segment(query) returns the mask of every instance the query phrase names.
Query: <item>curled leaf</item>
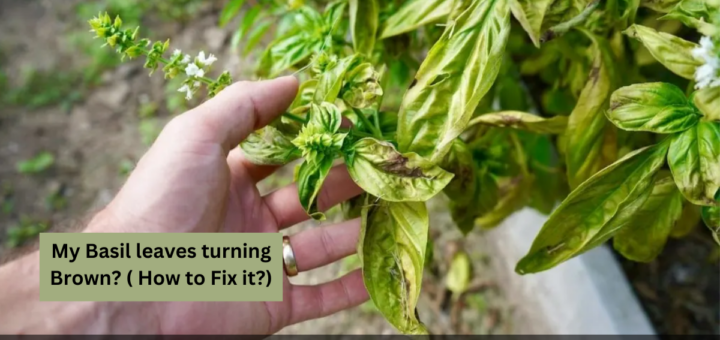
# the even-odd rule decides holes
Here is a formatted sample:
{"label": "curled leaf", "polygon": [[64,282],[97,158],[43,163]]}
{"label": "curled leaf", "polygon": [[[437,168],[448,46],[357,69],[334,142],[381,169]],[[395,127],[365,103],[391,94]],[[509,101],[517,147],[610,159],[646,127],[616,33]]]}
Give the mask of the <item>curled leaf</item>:
{"label": "curled leaf", "polygon": [[652,186],[655,175],[664,163],[668,148],[668,143],[664,142],[651,147],[647,147],[633,152],[594,175],[575,189],[553,213],[540,231],[527,255],[516,265],[516,271],[520,274],[534,273],[549,269],[586,250],[586,245],[591,242],[604,228],[609,223],[635,198]]}
{"label": "curled leaf", "polygon": [[697,48],[696,44],[667,33],[657,31],[649,27],[634,24],[627,29],[624,33],[640,41],[649,51],[655,59],[675,74],[687,79],[694,79],[695,72],[697,67],[702,66],[703,62],[692,55],[692,49]]}
{"label": "curled leaf", "polygon": [[451,144],[465,129],[479,103],[492,86],[499,72],[510,30],[509,7],[506,0],[489,0],[487,1],[475,1],[447,27],[442,36],[431,49],[416,75],[414,83],[404,96],[399,115],[398,128],[398,139],[399,149],[404,152],[415,152],[436,162],[440,162],[449,149]]}
{"label": "curled leaf", "polygon": [[292,138],[274,127],[269,125],[249,135],[247,139],[240,144],[240,146],[245,156],[250,162],[260,165],[284,165],[300,157],[300,151],[292,142]]}
{"label": "curled leaf", "polygon": [[545,14],[549,7],[554,2],[551,0],[510,0],[510,7],[514,16],[528,34],[536,47],[540,47],[540,37]]}
{"label": "curled leaf", "polygon": [[380,77],[373,67],[371,63],[362,63],[352,68],[345,76],[345,82],[341,92],[341,96],[345,103],[351,107],[361,109],[367,108],[375,104],[378,98],[383,95],[383,90],[379,82]]}
{"label": "curled leaf", "polygon": [[714,205],[718,203],[713,199],[720,186],[720,123],[710,122],[701,122],[694,127],[676,136],[672,141],[668,155],[668,162],[676,183],[687,200],[697,205]]}
{"label": "curled leaf", "polygon": [[690,128],[697,124],[701,116],[697,110],[687,98],[682,90],[671,84],[665,83],[647,83],[633,85],[621,88],[614,92],[611,98],[610,108],[606,113],[609,120],[619,128],[630,131],[645,131],[664,134],[681,132]]}
{"label": "curled leaf", "polygon": [[481,124],[523,130],[537,133],[556,134],[565,132],[568,122],[568,117],[562,116],[556,116],[549,118],[545,118],[532,114],[516,111],[503,111],[481,115],[471,120],[469,125]]}
{"label": "curled leaf", "polygon": [[359,60],[359,56],[355,55],[343,58],[339,60],[335,57],[323,53],[315,57],[314,64],[319,73],[319,77],[314,97],[314,102],[319,103],[326,102],[333,103],[339,96],[347,73],[354,64]]}
{"label": "curled leaf", "polygon": [[361,233],[358,250],[363,266],[363,279],[370,297],[374,304],[390,323],[404,334],[427,334],[427,329],[416,317],[416,308],[421,288],[429,225],[428,213],[424,202],[391,202],[380,200],[376,202],[368,202],[363,209]]}
{"label": "curled leaf", "polygon": [[319,209],[317,203],[317,196],[321,189],[325,179],[332,167],[334,159],[331,157],[320,157],[313,160],[306,160],[296,168],[295,179],[297,183],[299,199],[302,206],[309,216],[316,220],[325,220],[325,215]]}
{"label": "curled leaf", "polygon": [[351,154],[346,155],[346,162],[350,175],[357,184],[368,193],[384,200],[396,202],[409,201],[425,201],[433,197],[449,183],[453,175],[414,153],[399,153],[392,144],[387,142],[382,142],[372,138],[363,138],[353,145]]}

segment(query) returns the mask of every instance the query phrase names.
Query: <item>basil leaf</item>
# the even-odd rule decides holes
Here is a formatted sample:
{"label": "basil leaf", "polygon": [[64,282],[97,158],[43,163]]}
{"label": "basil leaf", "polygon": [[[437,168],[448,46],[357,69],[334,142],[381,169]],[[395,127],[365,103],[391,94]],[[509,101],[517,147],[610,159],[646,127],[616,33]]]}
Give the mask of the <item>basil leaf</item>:
{"label": "basil leaf", "polygon": [[380,76],[370,63],[362,63],[349,70],[345,76],[345,82],[340,95],[347,105],[354,108],[362,109],[370,107],[376,103],[378,98],[382,97],[383,91],[379,82]]}
{"label": "basil leaf", "polygon": [[711,36],[714,31],[713,20],[712,16],[717,13],[717,8],[708,7],[706,0],[683,0],[664,16],[657,20],[677,20],[689,27],[696,29],[705,35]]}
{"label": "basil leaf", "polygon": [[641,0],[641,6],[652,9],[657,12],[667,13],[673,9],[681,0]]}
{"label": "basil leaf", "polygon": [[227,3],[221,12],[218,25],[221,27],[223,27],[233,19],[239,12],[245,1],[246,0],[232,0]]}
{"label": "basil leaf", "polygon": [[445,281],[447,289],[451,291],[456,297],[465,292],[469,287],[472,275],[472,265],[469,257],[467,253],[461,250],[454,254]]}
{"label": "basil leaf", "polygon": [[466,143],[457,138],[453,143],[451,149],[446,156],[440,166],[449,172],[455,174],[450,183],[442,190],[453,202],[467,202],[472,200],[473,195],[468,194],[468,190],[474,190],[477,179],[477,167],[471,151]]}
{"label": "basil leaf", "polygon": [[682,197],[671,176],[661,178],[656,181],[649,197],[642,207],[634,212],[632,222],[615,235],[613,244],[615,249],[626,258],[640,262],[650,262],[661,253],[672,228],[676,221],[680,218],[682,211]]}
{"label": "basil leaf", "polygon": [[312,79],[302,83],[299,87],[296,97],[291,105],[290,104],[289,110],[293,112],[297,110],[306,111],[310,106],[309,104],[313,102],[313,99],[318,81],[317,79]]}
{"label": "basil leaf", "polygon": [[628,200],[634,198],[651,187],[655,175],[665,162],[665,156],[669,147],[667,141],[654,146],[641,149],[629,154],[596,174],[576,188],[553,213],[540,231],[527,255],[516,265],[516,272],[520,274],[534,273],[549,269],[585,250],[585,246],[592,241],[621,210]]}
{"label": "basil leaf", "polygon": [[291,137],[285,134],[273,126],[268,125],[261,129],[250,134],[247,139],[240,144],[240,146],[245,156],[250,162],[260,165],[284,165],[300,157],[300,151],[292,142]]}
{"label": "basil leaf", "polygon": [[716,193],[720,187],[720,124],[712,122],[701,122],[692,128],[675,137],[672,141],[668,155],[668,162],[676,183],[687,200],[697,205],[713,205],[717,204],[714,199]]}
{"label": "basil leaf", "polygon": [[379,9],[378,0],[349,0],[350,10],[350,24],[354,50],[355,52],[371,56],[375,45],[379,22]]}
{"label": "basil leaf", "polygon": [[498,74],[510,30],[509,9],[506,0],[473,1],[468,9],[458,16],[455,22],[448,26],[440,39],[432,48],[416,75],[414,85],[406,92],[400,109],[398,125],[398,139],[399,149],[404,152],[415,152],[436,162],[441,161],[452,143],[464,130],[481,100],[490,89]]}
{"label": "basil leaf", "polygon": [[447,17],[450,13],[453,1],[449,0],[411,0],[406,2],[399,10],[386,20],[383,27],[380,39],[384,39],[412,31],[420,27]]}
{"label": "basil leaf", "polygon": [[334,133],[338,131],[342,122],[342,116],[339,108],[331,103],[323,102],[318,105],[316,104],[311,104],[310,117],[308,124],[320,127],[330,133]]}
{"label": "basil leaf", "polygon": [[413,153],[399,153],[391,143],[379,141],[372,138],[363,138],[352,145],[352,154],[346,154],[346,162],[350,175],[357,184],[368,193],[384,200],[396,202],[409,201],[427,201],[443,189],[452,179],[453,175]]}
{"label": "basil leaf", "polygon": [[529,197],[529,190],[532,185],[533,179],[530,175],[522,175],[509,178],[498,184],[497,192],[499,198],[489,212],[481,215],[475,219],[475,223],[485,229],[490,229],[497,226],[509,216],[527,204]]}
{"label": "basil leaf", "polygon": [[299,199],[302,206],[309,216],[316,220],[325,220],[325,215],[321,212],[319,212],[317,204],[317,196],[321,189],[323,183],[329,172],[332,167],[334,159],[331,157],[318,157],[313,160],[306,160],[296,168],[296,172],[295,179],[297,183]]}
{"label": "basil leaf", "polygon": [[481,115],[471,120],[468,125],[471,126],[477,124],[491,125],[492,126],[510,128],[538,133],[553,134],[557,134],[565,132],[568,122],[568,117],[562,116],[556,116],[549,118],[545,118],[532,114],[516,111],[503,111]]}
{"label": "basil leaf", "polygon": [[720,87],[714,87],[712,88],[706,88],[698,91],[693,94],[693,101],[695,105],[705,117],[706,120],[713,121],[720,121]]}
{"label": "basil leaf", "polygon": [[696,125],[701,117],[698,111],[686,97],[683,91],[674,85],[666,83],[644,83],[621,88],[614,92],[611,98],[610,108],[606,113],[609,120],[619,128],[629,131],[645,131],[666,134],[684,131]]}
{"label": "basil leaf", "polygon": [[613,145],[605,143],[608,125],[604,113],[608,106],[613,86],[614,74],[612,57],[607,41],[588,33],[594,43],[595,49],[593,65],[585,87],[581,93],[576,106],[570,115],[566,135],[566,158],[568,182],[571,188],[575,188],[606,165],[602,149]]}
{"label": "basil leaf", "polygon": [[534,45],[539,48],[540,46],[540,38],[543,20],[546,12],[551,4],[553,3],[553,0],[510,0],[510,6],[512,13],[530,37]]}
{"label": "basil leaf", "polygon": [[318,57],[321,58],[328,58],[332,60],[325,65],[319,67],[320,74],[314,97],[315,103],[328,102],[333,103],[338,97],[342,88],[346,73],[359,60],[359,56],[354,55],[339,60],[335,62],[333,57]]}
{"label": "basil leaf", "polygon": [[681,217],[677,220],[670,233],[670,237],[677,238],[683,238],[689,234],[699,225],[702,220],[701,211],[701,207],[695,205],[685,201],[681,215]]}
{"label": "basil leaf", "polygon": [[428,334],[427,329],[416,317],[416,308],[422,284],[422,279],[429,225],[428,213],[423,202],[391,202],[380,200],[376,202],[366,204],[362,216],[362,228],[358,251],[363,265],[363,279],[370,297],[377,308],[391,324],[404,334]]}
{"label": "basil leaf", "polygon": [[629,36],[639,40],[649,51],[654,58],[672,72],[686,79],[694,79],[695,71],[697,67],[702,66],[703,62],[693,57],[691,51],[698,46],[693,43],[664,32],[659,32],[654,29],[645,26],[633,24],[624,33]]}
{"label": "basil leaf", "polygon": [[344,219],[348,220],[356,218],[361,217],[361,213],[367,199],[368,194],[364,193],[360,195],[350,199],[341,203],[342,210]]}
{"label": "basil leaf", "polygon": [[719,191],[716,197],[717,206],[707,206],[702,208],[702,218],[707,227],[709,228],[715,241],[720,245],[720,192]]}

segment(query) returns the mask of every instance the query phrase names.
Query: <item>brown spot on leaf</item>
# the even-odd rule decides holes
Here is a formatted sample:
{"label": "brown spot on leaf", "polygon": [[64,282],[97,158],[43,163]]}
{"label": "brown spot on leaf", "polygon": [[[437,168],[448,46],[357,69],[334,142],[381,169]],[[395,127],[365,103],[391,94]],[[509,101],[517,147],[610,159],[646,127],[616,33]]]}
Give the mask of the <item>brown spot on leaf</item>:
{"label": "brown spot on leaf", "polygon": [[521,122],[522,124],[522,120],[517,117],[508,115],[501,115],[502,123],[505,126],[515,126],[520,125]]}
{"label": "brown spot on leaf", "polygon": [[594,66],[591,70],[589,77],[593,82],[593,84],[597,84],[598,80],[599,82],[600,71],[600,67],[596,66]]}
{"label": "brown spot on leaf", "polygon": [[408,158],[405,157],[398,153],[380,167],[387,172],[400,175],[405,177],[422,178],[427,178],[420,168],[411,168],[407,166]]}

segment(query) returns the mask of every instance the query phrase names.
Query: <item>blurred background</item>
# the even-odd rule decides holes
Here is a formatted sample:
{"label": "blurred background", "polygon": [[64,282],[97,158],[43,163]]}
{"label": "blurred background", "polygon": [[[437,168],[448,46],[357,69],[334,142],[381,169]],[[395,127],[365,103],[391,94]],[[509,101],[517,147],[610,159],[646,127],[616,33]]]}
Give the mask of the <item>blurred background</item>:
{"label": "blurred background", "polygon": [[[243,14],[222,29],[217,24],[226,0],[0,0],[0,259],[4,262],[33,247],[40,232],[78,230],[89,216],[109,202],[162,128],[173,117],[200,103],[186,101],[176,82],[166,82],[160,74],[150,77],[142,67],[143,61],[122,62],[115,52],[105,47],[88,32],[87,20],[102,11],[121,16],[127,26],[142,26],[141,35],[154,40],[172,39],[172,46],[192,54],[202,50],[217,55],[216,70],[230,70],[235,80],[252,79],[255,62],[263,51],[263,43],[238,45],[234,35]],[[425,271],[424,286],[419,308],[422,319],[433,333],[492,334],[528,332],[543,326],[528,324],[528,319],[521,316],[523,305],[515,300],[498,273],[498,264],[484,233],[476,232],[464,239],[443,210],[442,197],[431,202],[434,262]],[[659,259],[649,264],[632,263],[616,257],[656,331],[661,334],[720,333],[720,252],[703,228],[697,228],[682,240],[671,239]],[[332,316],[288,328],[282,333],[310,333],[391,334],[396,333],[369,302],[361,307]],[[358,266],[357,259],[352,257],[342,262],[300,275],[297,282],[316,283],[327,281]],[[262,190],[267,192],[292,182],[292,168],[288,167],[262,183]],[[309,222],[291,229],[292,233],[318,224]],[[338,208],[328,222],[342,219]]]}

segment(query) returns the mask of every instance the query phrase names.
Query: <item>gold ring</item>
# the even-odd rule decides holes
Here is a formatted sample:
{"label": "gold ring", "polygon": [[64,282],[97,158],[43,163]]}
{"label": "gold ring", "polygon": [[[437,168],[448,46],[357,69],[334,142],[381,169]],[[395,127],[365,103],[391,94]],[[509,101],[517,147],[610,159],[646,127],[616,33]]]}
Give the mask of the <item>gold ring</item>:
{"label": "gold ring", "polygon": [[298,275],[298,269],[294,252],[291,245],[290,240],[288,236],[283,236],[283,258],[284,268],[286,273],[288,277],[292,277]]}

